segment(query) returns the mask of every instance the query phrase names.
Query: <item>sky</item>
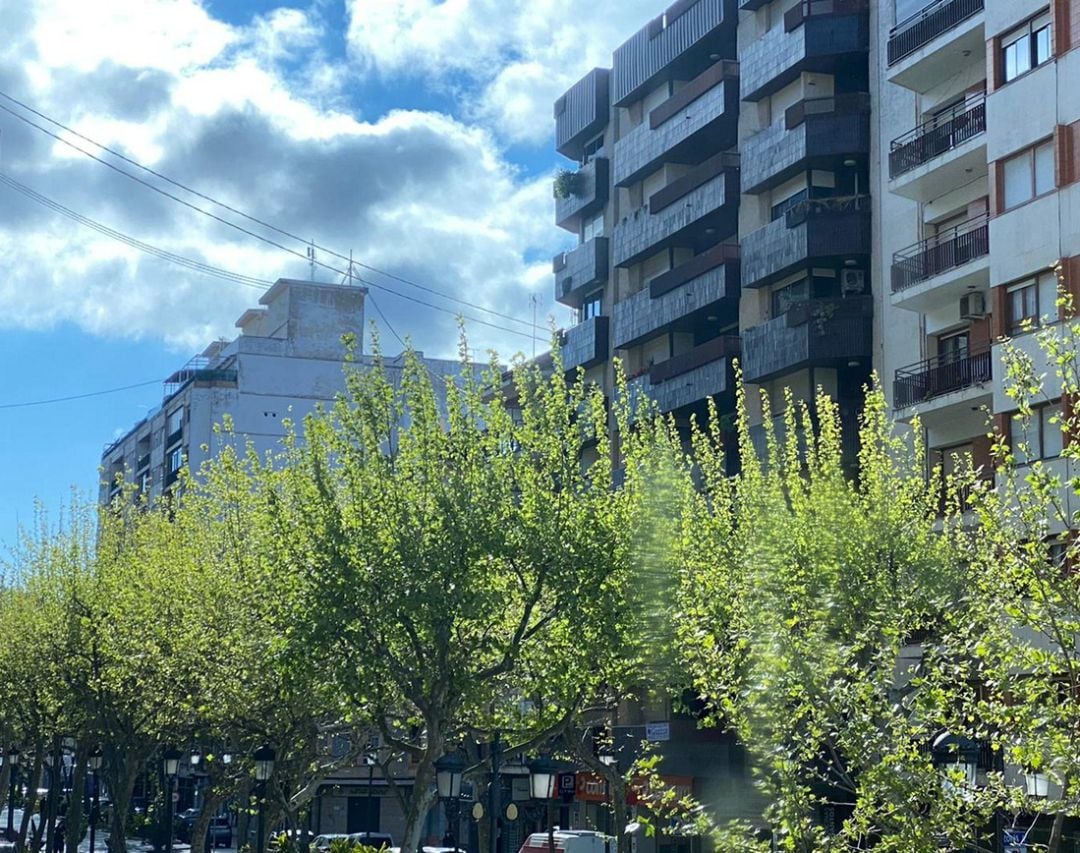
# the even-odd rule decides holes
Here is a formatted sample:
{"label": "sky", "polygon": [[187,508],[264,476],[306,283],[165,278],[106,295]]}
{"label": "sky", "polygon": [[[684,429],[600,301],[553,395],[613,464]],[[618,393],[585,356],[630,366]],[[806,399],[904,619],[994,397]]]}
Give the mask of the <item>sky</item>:
{"label": "sky", "polygon": [[[385,351],[398,352],[400,337],[431,356],[454,356],[460,312],[476,352],[531,353],[534,296],[542,349],[551,323],[564,328],[573,318],[552,300],[551,257],[574,241],[553,225],[552,175],[565,163],[553,149],[552,101],[593,67],[610,64],[611,51],[662,9],[658,0],[313,0],[288,4],[269,0],[13,0],[0,7],[0,268],[0,551],[13,546],[20,525],[32,524],[39,504],[56,520],[74,489],[95,495],[101,450],[161,401],[162,379],[215,339],[234,337],[236,317],[257,302],[263,280],[311,277],[306,241],[317,243],[315,279],[341,282],[350,252],[369,288],[368,318],[376,320]],[[190,261],[228,272],[224,278],[191,269]],[[259,220],[261,225],[207,201],[205,196]]]}

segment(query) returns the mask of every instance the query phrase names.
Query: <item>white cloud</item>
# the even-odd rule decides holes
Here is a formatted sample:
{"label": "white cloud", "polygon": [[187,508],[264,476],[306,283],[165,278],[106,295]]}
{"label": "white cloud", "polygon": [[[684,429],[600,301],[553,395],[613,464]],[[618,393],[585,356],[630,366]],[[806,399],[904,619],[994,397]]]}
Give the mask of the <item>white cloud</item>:
{"label": "white cloud", "polygon": [[[215,21],[197,0],[37,0],[15,12],[0,12],[11,49],[0,49],[0,88],[106,144],[118,147],[169,175],[302,236],[314,238],[359,260],[523,319],[530,318],[529,293],[541,295],[541,319],[551,308],[550,265],[536,261],[555,252],[566,240],[552,225],[549,179],[525,179],[502,157],[493,129],[528,118],[530,92],[546,83],[543,61],[506,61],[508,41],[496,22],[470,36],[488,85],[505,89],[487,127],[433,112],[397,111],[363,122],[341,106],[341,88],[350,71],[334,64],[319,46],[326,30],[316,12],[281,8],[241,28]],[[220,335],[231,335],[233,319],[257,299],[258,292],[187,272],[135,252],[0,188],[0,265],[0,323],[38,329],[68,321],[101,335],[160,336],[189,351]],[[4,171],[68,207],[170,251],[261,278],[307,274],[305,261],[274,250],[163,198],[4,116]],[[418,46],[399,43],[416,32],[419,46],[449,53],[442,26],[470,27],[477,22],[471,5],[448,0],[439,6],[413,1],[375,4],[400,16],[373,15],[406,64]],[[430,353],[453,353],[455,319],[373,289],[373,297],[397,328]],[[497,345],[505,352],[529,346],[527,339],[475,325],[473,335],[478,346]],[[429,301],[432,296],[365,272],[374,281]]]}
{"label": "white cloud", "polygon": [[451,71],[467,75],[476,85],[469,102],[469,117],[489,123],[504,139],[516,143],[542,144],[552,133],[551,107],[555,99],[593,67],[610,65],[612,51],[662,8],[655,0],[598,0],[569,4],[562,0],[350,0],[349,42],[355,56],[387,74],[423,74],[437,81]]}

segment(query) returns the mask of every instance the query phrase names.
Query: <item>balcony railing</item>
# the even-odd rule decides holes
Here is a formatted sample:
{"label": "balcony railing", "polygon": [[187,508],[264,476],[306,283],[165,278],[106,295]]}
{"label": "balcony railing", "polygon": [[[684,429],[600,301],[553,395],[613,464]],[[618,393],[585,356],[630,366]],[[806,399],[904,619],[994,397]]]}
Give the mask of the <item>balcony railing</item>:
{"label": "balcony railing", "polygon": [[984,0],[938,0],[916,14],[901,22],[891,31],[887,47],[887,61],[890,66],[920,49],[931,41],[984,9]]}
{"label": "balcony railing", "polygon": [[988,217],[984,215],[970,220],[895,253],[892,265],[892,293],[898,293],[945,272],[961,266],[989,253],[989,226]]}
{"label": "balcony railing", "polygon": [[890,178],[896,178],[986,131],[985,97],[981,96],[976,100],[969,100],[961,103],[949,110],[937,115],[891,142],[889,158]]}
{"label": "balcony railing", "polygon": [[894,384],[894,408],[899,409],[910,407],[938,396],[987,382],[992,378],[992,359],[989,344],[958,354],[943,355],[896,370]]}

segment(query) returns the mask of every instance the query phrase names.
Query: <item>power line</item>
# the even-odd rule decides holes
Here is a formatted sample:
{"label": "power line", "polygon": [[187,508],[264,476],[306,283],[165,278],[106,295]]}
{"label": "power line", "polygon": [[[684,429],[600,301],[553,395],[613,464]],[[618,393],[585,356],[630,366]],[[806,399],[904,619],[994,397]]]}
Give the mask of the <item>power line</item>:
{"label": "power line", "polygon": [[368,299],[393,336],[394,336],[402,347],[407,349],[407,345],[391,324],[381,309],[375,301],[373,297],[369,293]]}
{"label": "power line", "polygon": [[268,289],[272,282],[219,268],[164,250],[131,237],[74,211],[22,184],[6,174],[0,173],[0,182],[39,204],[117,241],[150,255],[201,273],[262,290]]}
{"label": "power line", "polygon": [[155,379],[123,386],[80,394],[25,402],[0,404],[0,409],[9,409],[24,408],[58,403],[101,396],[161,383],[161,379]]}
{"label": "power line", "polygon": [[[100,143],[0,90],[1,97],[53,125],[135,167],[193,195],[232,213],[290,239],[306,244],[341,260],[428,293],[516,323],[528,326],[530,322],[445,293],[407,278],[352,259],[352,258],[299,236],[229,205],[165,175],[104,144]],[[13,111],[0,105],[1,109],[31,126],[82,153],[148,187],[232,227],[238,227],[202,209],[189,204],[123,171]],[[242,229],[238,229],[258,239],[265,239]]]}
{"label": "power line", "polygon": [[[174,195],[114,165],[11,110],[0,103],[0,110],[36,128],[47,135],[100,163],[110,169],[192,210],[203,214],[216,221],[264,243],[342,276],[348,276],[349,272],[314,258],[227,220]],[[527,332],[498,325],[489,321],[467,315],[394,290],[388,286],[357,277],[359,281],[373,288],[379,289],[398,297],[429,308],[504,332],[532,339],[532,335]]]}

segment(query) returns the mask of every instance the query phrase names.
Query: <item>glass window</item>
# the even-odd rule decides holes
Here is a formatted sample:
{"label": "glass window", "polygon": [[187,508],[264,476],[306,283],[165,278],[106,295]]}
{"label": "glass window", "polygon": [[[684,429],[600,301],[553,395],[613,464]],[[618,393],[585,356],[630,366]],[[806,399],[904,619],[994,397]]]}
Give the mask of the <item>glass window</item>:
{"label": "glass window", "polygon": [[1054,459],[1060,456],[1063,448],[1063,436],[1061,428],[1062,407],[1059,403],[1034,408],[1029,422],[1016,417],[1010,421],[1010,442],[1016,463],[1022,465],[1038,460]]}
{"label": "glass window", "polygon": [[809,279],[803,279],[776,290],[771,294],[772,306],[772,316],[777,317],[783,315],[796,303],[806,301],[810,298],[809,287]]}
{"label": "glass window", "polygon": [[1009,158],[1004,161],[1003,206],[1007,210],[1053,190],[1054,186],[1054,156],[1052,140],[1048,140]]}
{"label": "glass window", "polygon": [[168,414],[166,431],[167,435],[171,435],[182,428],[183,420],[183,408],[179,408]]}
{"label": "glass window", "polygon": [[1052,54],[1051,34],[1052,36],[1050,12],[1045,12],[1005,35],[1001,40],[1001,58],[1004,81],[1008,82],[1049,60]]}
{"label": "glass window", "polygon": [[598,290],[588,295],[583,302],[579,312],[579,320],[582,322],[600,316],[602,311],[602,290]]}
{"label": "glass window", "polygon": [[969,350],[969,334],[966,330],[960,333],[938,338],[938,356],[944,363],[953,363],[967,357]]}
{"label": "glass window", "polygon": [[582,233],[582,244],[592,239],[603,234],[604,228],[604,215],[602,211],[584,223]]}
{"label": "glass window", "polygon": [[1009,288],[1008,293],[1009,317],[1009,333],[1014,335],[1024,332],[1027,326],[1038,322],[1039,313],[1038,306],[1038,290],[1034,279]]}
{"label": "glass window", "polygon": [[168,460],[168,469],[169,473],[174,473],[180,470],[183,464],[183,448],[178,446],[169,453]]}
{"label": "glass window", "polygon": [[1063,448],[1063,436],[1061,426],[1062,407],[1060,403],[1043,407],[1039,409],[1042,433],[1042,442],[1043,458],[1055,458],[1061,455]]}

